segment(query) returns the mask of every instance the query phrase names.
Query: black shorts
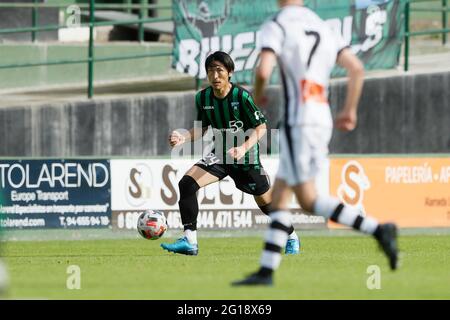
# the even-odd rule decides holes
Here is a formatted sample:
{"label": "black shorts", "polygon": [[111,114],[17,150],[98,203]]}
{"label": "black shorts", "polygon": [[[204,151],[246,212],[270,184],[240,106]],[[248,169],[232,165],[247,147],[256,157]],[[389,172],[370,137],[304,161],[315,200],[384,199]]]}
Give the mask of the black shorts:
{"label": "black shorts", "polygon": [[197,166],[221,180],[228,176],[232,178],[237,188],[246,193],[256,196],[266,193],[270,188],[270,180],[264,169],[261,165],[257,167],[253,166],[249,166],[226,164],[228,165],[213,161],[209,155],[195,164]]}

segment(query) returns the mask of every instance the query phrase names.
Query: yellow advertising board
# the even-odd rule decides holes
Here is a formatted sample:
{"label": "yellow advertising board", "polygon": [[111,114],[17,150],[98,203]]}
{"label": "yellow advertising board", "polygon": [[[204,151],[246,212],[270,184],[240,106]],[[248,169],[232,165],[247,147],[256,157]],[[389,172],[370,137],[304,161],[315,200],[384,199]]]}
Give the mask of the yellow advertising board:
{"label": "yellow advertising board", "polygon": [[[356,158],[332,158],[330,166],[330,193],[338,197],[346,204],[358,207],[363,213],[375,217],[381,222],[393,221],[401,227],[450,227],[450,157],[435,158],[431,157],[415,158]],[[335,223],[329,222],[329,228],[339,227]]]}

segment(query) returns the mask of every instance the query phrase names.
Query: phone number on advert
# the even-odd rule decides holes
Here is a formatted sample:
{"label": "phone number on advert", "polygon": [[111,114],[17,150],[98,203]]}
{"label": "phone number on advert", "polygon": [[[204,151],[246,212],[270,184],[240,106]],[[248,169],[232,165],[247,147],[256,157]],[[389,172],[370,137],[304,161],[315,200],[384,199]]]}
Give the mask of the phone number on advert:
{"label": "phone number on advert", "polygon": [[60,225],[63,227],[78,226],[108,226],[110,222],[110,221],[109,217],[105,216],[78,216],[76,217],[59,217],[60,221]]}

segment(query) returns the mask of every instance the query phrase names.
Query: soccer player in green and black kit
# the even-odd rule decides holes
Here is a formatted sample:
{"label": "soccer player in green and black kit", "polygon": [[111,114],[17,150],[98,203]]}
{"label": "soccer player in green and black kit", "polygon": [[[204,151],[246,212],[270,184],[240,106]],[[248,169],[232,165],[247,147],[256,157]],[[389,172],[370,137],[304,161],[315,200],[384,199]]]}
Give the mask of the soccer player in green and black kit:
{"label": "soccer player in green and black kit", "polygon": [[[271,192],[269,179],[260,161],[258,142],[266,132],[266,119],[254,102],[249,92],[242,88],[237,86],[230,81],[234,68],[234,63],[230,56],[223,52],[217,51],[206,58],[205,66],[210,86],[197,93],[195,101],[198,114],[197,120],[202,122],[202,129],[193,128],[187,134],[183,135],[174,130],[169,137],[171,147],[201,138],[210,125],[213,129],[218,147],[188,170],[179,183],[180,199],[179,204],[181,217],[184,228],[184,236],[171,244],[165,243],[161,244],[162,248],[171,252],[189,255],[198,255],[197,228],[196,224],[199,209],[196,192],[201,188],[230,176],[238,189],[253,196],[260,209],[266,214],[270,214]],[[285,250],[285,254],[295,254],[299,253],[300,242],[292,226],[291,227]],[[250,131],[250,134],[242,138]]]}

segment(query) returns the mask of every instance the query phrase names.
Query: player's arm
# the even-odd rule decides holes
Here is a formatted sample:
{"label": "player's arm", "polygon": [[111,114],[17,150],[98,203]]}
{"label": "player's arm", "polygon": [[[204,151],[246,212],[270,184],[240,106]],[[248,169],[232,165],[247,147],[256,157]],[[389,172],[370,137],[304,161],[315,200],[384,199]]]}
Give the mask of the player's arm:
{"label": "player's arm", "polygon": [[280,55],[282,51],[285,35],[285,30],[279,22],[278,23],[275,17],[262,25],[260,32],[262,36],[259,43],[260,53],[259,58],[260,62],[255,71],[254,88],[253,97],[257,106],[264,106],[266,101],[264,91],[269,81],[277,60],[277,55]]}
{"label": "player's arm", "polygon": [[255,103],[251,95],[244,92],[243,97],[242,105],[244,109],[245,118],[250,127],[254,128],[246,141],[242,145],[238,147],[232,148],[228,151],[229,155],[238,160],[244,156],[266,133],[267,129],[266,122],[267,121],[264,115]]}
{"label": "player's arm", "polygon": [[207,119],[206,115],[201,106],[200,97],[200,93],[197,93],[195,99],[195,103],[197,111],[197,119],[202,125],[198,127],[196,126],[188,131],[183,132],[177,131],[173,131],[169,136],[169,144],[173,147],[182,144],[186,142],[194,141],[201,138],[207,130],[209,125],[208,119]]}
{"label": "player's arm", "polygon": [[240,146],[232,148],[226,152],[235,159],[240,160],[266,133],[267,129],[267,127],[265,123],[258,125],[252,132],[248,139],[247,139],[245,143]]}
{"label": "player's arm", "polygon": [[266,123],[262,123],[255,128],[247,140],[243,145],[245,152],[249,151],[266,133],[267,132],[267,128]]}
{"label": "player's arm", "polygon": [[337,114],[335,127],[343,131],[351,131],[356,127],[357,121],[357,110],[362,91],[364,79],[364,65],[355,54],[352,53],[350,49],[347,48],[342,50],[338,56],[337,61],[339,65],[347,70],[348,78],[346,97],[343,109]]}
{"label": "player's arm", "polygon": [[269,81],[274,68],[276,63],[276,56],[274,51],[269,49],[265,49],[263,48],[260,54],[260,63],[257,68],[255,72],[255,80],[253,96],[256,104],[260,106],[264,105],[265,101],[264,95],[264,91]]}

